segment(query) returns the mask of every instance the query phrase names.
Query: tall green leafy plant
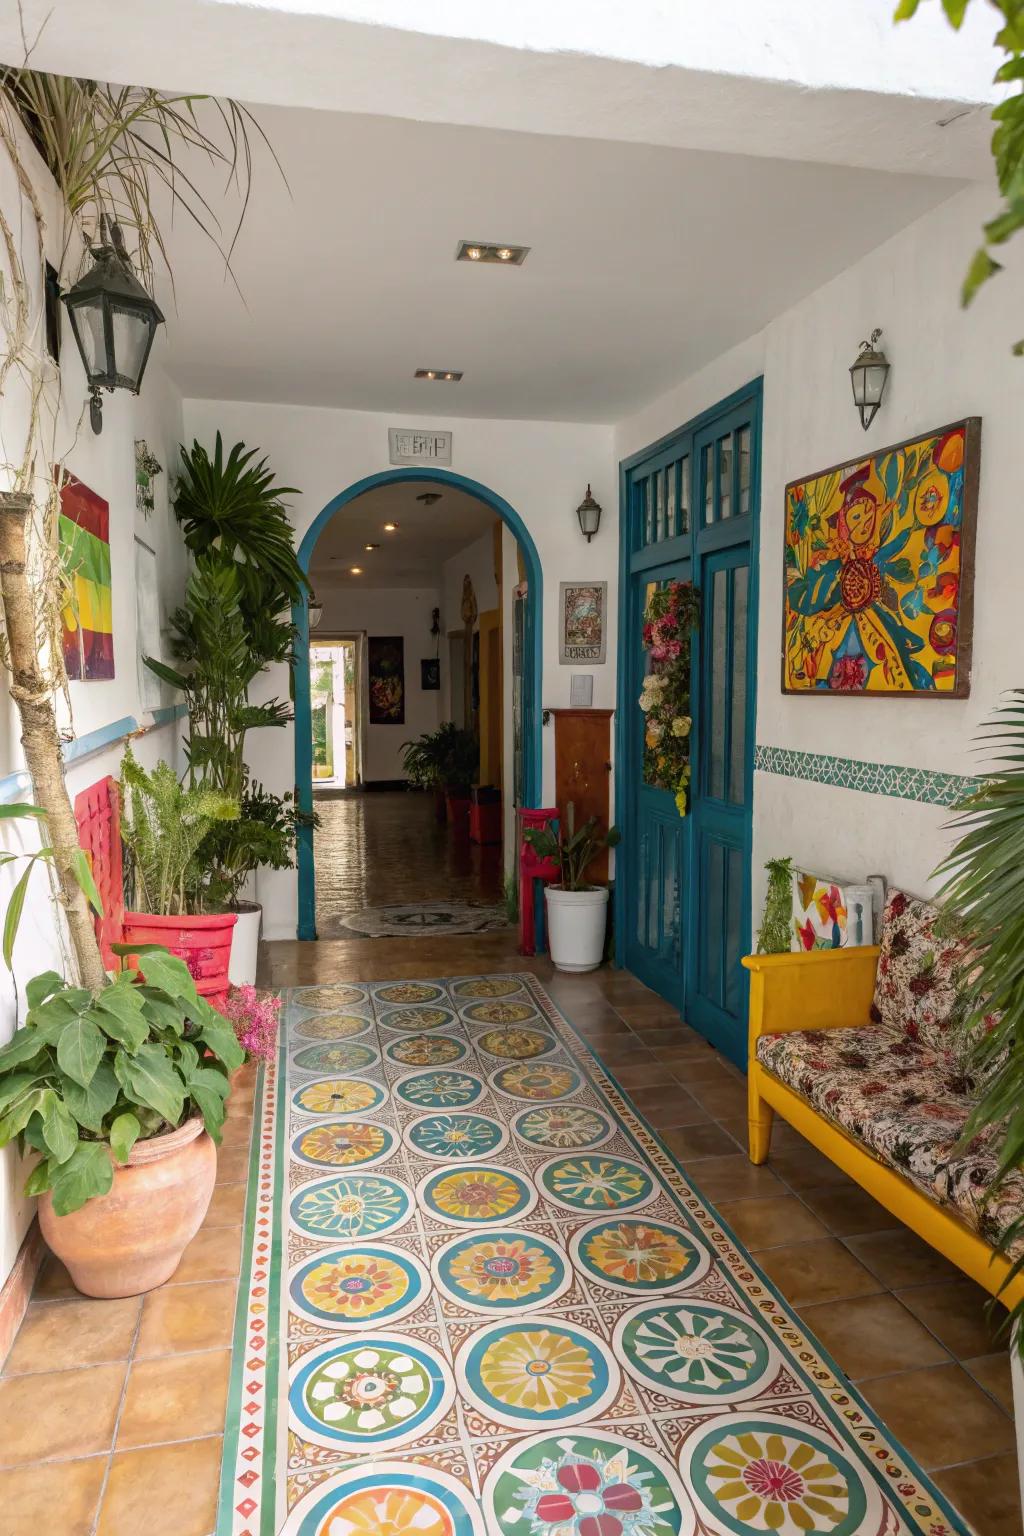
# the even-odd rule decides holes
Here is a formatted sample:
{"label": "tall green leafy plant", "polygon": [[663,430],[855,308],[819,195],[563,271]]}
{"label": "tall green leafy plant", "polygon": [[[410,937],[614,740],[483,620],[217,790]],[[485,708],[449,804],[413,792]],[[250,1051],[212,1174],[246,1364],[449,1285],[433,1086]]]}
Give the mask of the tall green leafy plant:
{"label": "tall green leafy plant", "polygon": [[150,773],[143,769],[128,746],[122,762],[121,797],[121,837],[128,859],[128,877],[136,909],[165,917],[202,911],[208,868],[199,851],[214,825],[235,820],[239,814],[239,801],[211,788],[182,786],[170,766],[161,761]]}
{"label": "tall green leafy plant", "polygon": [[586,870],[598,852],[605,847],[614,848],[621,841],[618,829],[613,826],[604,835],[600,832],[597,817],[591,817],[578,828],[575,824],[575,805],[571,802],[567,805],[564,823],[557,827],[529,828],[524,831],[524,837],[540,858],[554,861],[559,865],[561,888],[566,891],[584,891],[597,888],[586,879]]}

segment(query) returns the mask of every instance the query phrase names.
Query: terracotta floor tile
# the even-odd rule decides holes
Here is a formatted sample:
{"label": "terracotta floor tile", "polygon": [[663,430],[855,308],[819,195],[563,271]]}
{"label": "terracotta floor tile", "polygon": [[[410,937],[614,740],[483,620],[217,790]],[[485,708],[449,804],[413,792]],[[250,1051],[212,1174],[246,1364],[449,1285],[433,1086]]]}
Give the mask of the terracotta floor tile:
{"label": "terracotta floor tile", "polygon": [[808,1143],[804,1142],[797,1148],[785,1145],[771,1151],[769,1162],[780,1178],[794,1189],[799,1191],[825,1186],[851,1188],[856,1187],[844,1172],[827,1159]]}
{"label": "terracotta floor tile", "polygon": [[240,1226],[244,1219],[247,1189],[246,1183],[216,1185],[204,1222],[203,1227]]}
{"label": "terracotta floor tile", "polygon": [[225,1149],[218,1152],[217,1174],[216,1183],[234,1183],[243,1182],[247,1179],[249,1167],[249,1152],[244,1149]]}
{"label": "terracotta floor tile", "polygon": [[228,1151],[243,1150],[248,1149],[251,1141],[252,1131],[252,1121],[251,1116],[240,1116],[233,1119],[228,1119],[223,1126],[222,1135],[221,1150]]}
{"label": "terracotta floor tile", "polygon": [[159,1356],[180,1351],[207,1350],[228,1346],[231,1342],[235,1303],[235,1285],[231,1280],[181,1286],[165,1286],[145,1296],[135,1358]]}
{"label": "terracotta floor tile", "polygon": [[914,1234],[904,1229],[853,1236],[847,1239],[847,1246],[888,1288],[894,1290],[909,1286],[955,1281],[960,1272],[949,1261]]}
{"label": "terracotta floor tile", "polygon": [[190,1536],[209,1536],[215,1524],[221,1453],[220,1436],[114,1454],[97,1529],[98,1536]]}
{"label": "terracotta floor tile", "polygon": [[240,1264],[241,1244],[241,1227],[204,1227],[199,1231],[186,1250],[171,1283],[182,1284],[194,1281],[233,1279],[237,1276]]}
{"label": "terracotta floor tile", "polygon": [[808,1328],[834,1358],[842,1371],[855,1381],[878,1376],[888,1372],[910,1370],[949,1362],[949,1355],[927,1330],[910,1315],[892,1295],[882,1293],[801,1307],[801,1315]]}
{"label": "terracotta floor tile", "polygon": [[1014,1424],[958,1365],[950,1364],[868,1380],[860,1383],[860,1390],[888,1427],[926,1471],[1014,1449]]}
{"label": "terracotta floor tile", "polygon": [[33,1298],[39,1300],[79,1298],[80,1294],[74,1286],[66,1267],[52,1254],[47,1254],[40,1268],[33,1293]]}
{"label": "terracotta floor tile", "polygon": [[231,1357],[230,1349],[196,1354],[183,1354],[137,1360],[131,1367],[116,1440],[116,1450],[223,1433]]}
{"label": "terracotta floor tile", "polygon": [[62,1536],[90,1536],[108,1462],[106,1454],[82,1460],[12,1468],[0,1473],[0,1519],[5,1536],[40,1536],[58,1526]]}
{"label": "terracotta floor tile", "polygon": [[990,1314],[988,1293],[972,1281],[965,1278],[948,1283],[908,1288],[895,1293],[900,1301],[933,1332],[951,1353],[959,1359],[972,1358],[990,1353],[997,1348],[996,1336],[1006,1312],[999,1306]]}
{"label": "terracotta floor tile", "polygon": [[587,1042],[596,1058],[608,1068],[614,1075],[618,1075],[620,1068],[638,1066],[662,1071],[662,1081],[664,1081],[663,1069],[659,1069],[656,1060],[648,1050],[630,1035],[598,1041],[588,1038]]}
{"label": "terracotta floor tile", "polygon": [[836,1239],[826,1238],[819,1241],[795,1244],[767,1249],[759,1254],[759,1263],[789,1302],[798,1305],[869,1294],[881,1290],[879,1282]]}
{"label": "terracotta floor tile", "polygon": [[677,1084],[654,1088],[638,1088],[630,1091],[630,1097],[637,1110],[659,1129],[707,1123],[709,1118],[690,1095]]}
{"label": "terracotta floor tile", "polygon": [[741,1243],[754,1252],[771,1247],[826,1238],[826,1229],[793,1195],[774,1198],[718,1203],[717,1209],[722,1218],[732,1229]]}
{"label": "terracotta floor tile", "polygon": [[626,1089],[661,1086],[664,1082],[664,1070],[660,1063],[653,1060],[637,1065],[628,1064],[617,1068],[614,1074],[621,1086]]}
{"label": "terracotta floor tile", "polygon": [[1000,1455],[933,1473],[934,1480],[945,1495],[973,1526],[980,1536],[1021,1536],[1022,1530],[1020,1476],[1016,1455]]}
{"label": "terracotta floor tile", "polygon": [[126,1361],[80,1369],[0,1379],[0,1466],[13,1466],[36,1460],[85,1457],[110,1448],[127,1365]]}
{"label": "terracotta floor tile", "polygon": [[709,1082],[692,1082],[688,1089],[700,1105],[716,1120],[734,1119],[745,1121],[747,1114],[747,1091],[745,1086],[738,1081],[719,1081]]}
{"label": "terracotta floor tile", "polygon": [[729,1135],[717,1125],[710,1123],[666,1130],[661,1137],[685,1169],[688,1162],[726,1155],[738,1151],[737,1145]]}
{"label": "terracotta floor tile", "polygon": [[1007,1414],[1013,1415],[1013,1395],[1009,1351],[1005,1349],[988,1355],[962,1361],[963,1366],[985,1391],[991,1395]]}
{"label": "terracotta floor tile", "polygon": [[72,1367],[98,1364],[127,1358],[130,1352],[142,1304],[140,1298],[107,1301],[82,1298],[63,1302],[32,1302],[28,1308],[13,1347],[4,1366],[4,1375],[11,1376],[31,1372],[66,1370]]}
{"label": "terracotta floor tile", "polygon": [[680,1051],[667,1052],[663,1054],[656,1052],[661,1060],[672,1067],[675,1077],[686,1086],[693,1084],[706,1084],[710,1086],[733,1084],[737,1079],[731,1068],[714,1052],[706,1048],[687,1047]]}
{"label": "terracotta floor tile", "polygon": [[820,1188],[804,1189],[801,1193],[803,1199],[835,1235],[843,1237],[866,1233],[900,1229],[899,1221],[863,1189],[856,1187],[845,1191],[840,1201],[836,1199],[834,1185]]}
{"label": "terracotta floor tile", "polygon": [[701,1160],[699,1167],[692,1170],[692,1177],[699,1191],[710,1201],[716,1202],[785,1194],[785,1190],[769,1165],[754,1166],[743,1153],[733,1152],[726,1155],[714,1156]]}

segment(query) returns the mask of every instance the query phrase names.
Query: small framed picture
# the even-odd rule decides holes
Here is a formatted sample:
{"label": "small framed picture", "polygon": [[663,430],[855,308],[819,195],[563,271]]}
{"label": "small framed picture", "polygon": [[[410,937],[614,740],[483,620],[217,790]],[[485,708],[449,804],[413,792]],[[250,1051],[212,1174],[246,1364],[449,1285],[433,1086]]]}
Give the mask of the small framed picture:
{"label": "small framed picture", "polygon": [[440,691],[440,662],[438,658],[421,659],[421,691]]}
{"label": "small framed picture", "polygon": [[578,666],[604,664],[606,657],[606,635],[607,581],[582,583],[566,582],[560,583],[560,662],[564,665]]}

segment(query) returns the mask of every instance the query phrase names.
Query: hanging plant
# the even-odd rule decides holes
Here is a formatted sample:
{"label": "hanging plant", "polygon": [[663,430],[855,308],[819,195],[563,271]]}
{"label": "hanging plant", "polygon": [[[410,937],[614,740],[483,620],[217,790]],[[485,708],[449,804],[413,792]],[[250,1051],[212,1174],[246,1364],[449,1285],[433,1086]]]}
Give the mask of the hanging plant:
{"label": "hanging plant", "polygon": [[654,593],[644,614],[643,643],[649,653],[651,670],[645,678],[639,702],[645,717],[644,782],[672,792],[680,817],[686,814],[691,773],[690,746],[692,723],[690,697],[692,636],[700,620],[699,592],[689,582],[669,582]]}

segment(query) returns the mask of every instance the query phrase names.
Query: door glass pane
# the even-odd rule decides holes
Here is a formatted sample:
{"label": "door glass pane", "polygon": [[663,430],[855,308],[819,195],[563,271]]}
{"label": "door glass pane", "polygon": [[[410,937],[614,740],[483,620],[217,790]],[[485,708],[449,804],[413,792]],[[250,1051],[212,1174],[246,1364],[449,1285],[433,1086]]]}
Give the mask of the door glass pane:
{"label": "door glass pane", "polygon": [[736,435],[738,459],[738,500],[737,515],[743,516],[750,513],[750,430],[749,426],[743,426]]}
{"label": "door glass pane", "polygon": [[666,537],[671,538],[677,536],[677,497],[678,465],[674,464],[667,467],[666,474],[668,483],[667,492]]}
{"label": "door glass pane", "polygon": [[732,439],[731,434],[718,440],[718,517],[723,520],[732,516],[732,474],[733,462]]}
{"label": "door glass pane", "polygon": [[679,530],[682,535],[690,532],[690,465],[688,456],[684,456],[680,463],[679,514]]}
{"label": "door glass pane", "polygon": [[642,542],[644,546],[650,544],[652,537],[652,510],[649,480],[644,479],[637,483],[640,502],[640,525],[643,530]]}
{"label": "door glass pane", "polygon": [[652,479],[656,489],[656,512],[654,537],[658,542],[665,537],[665,494],[664,471],[658,471]]}
{"label": "door glass pane", "polygon": [[[656,761],[657,755],[652,746],[646,739],[646,717],[641,710],[642,721],[641,725],[642,757],[642,775],[644,784],[656,784],[658,776]],[[655,582],[648,582],[643,589],[643,605],[641,615],[641,624],[659,584]],[[645,650],[642,676],[647,676],[652,669],[649,651]],[[639,711],[639,701],[636,706]]]}
{"label": "door glass pane", "polygon": [[743,803],[745,792],[746,732],[748,568],[741,567],[732,571],[733,597],[733,665],[731,711],[729,782],[729,800],[737,804]]}
{"label": "door glass pane", "polygon": [[701,472],[703,488],[704,516],[705,525],[711,524],[714,519],[714,487],[712,458],[713,452],[711,445],[707,445],[702,451],[701,460]]}
{"label": "door glass pane", "polygon": [[725,798],[725,762],[727,635],[727,585],[729,573],[725,570],[716,570],[712,579],[712,592],[711,655],[708,659],[711,668],[709,718],[707,724],[709,748],[708,794],[716,798]]}

